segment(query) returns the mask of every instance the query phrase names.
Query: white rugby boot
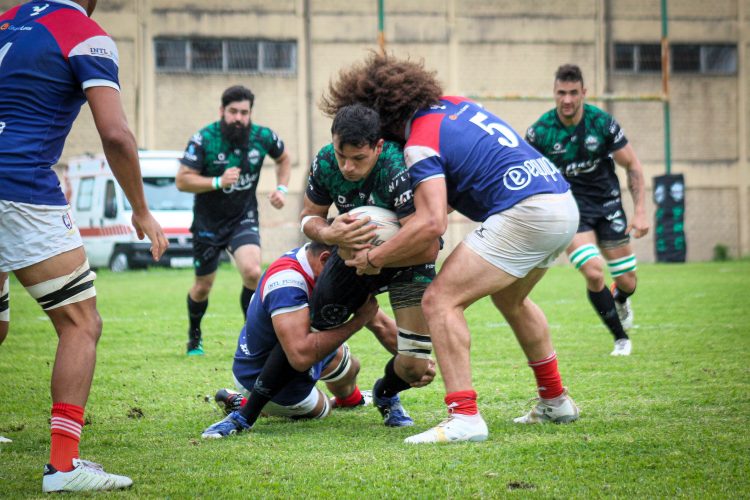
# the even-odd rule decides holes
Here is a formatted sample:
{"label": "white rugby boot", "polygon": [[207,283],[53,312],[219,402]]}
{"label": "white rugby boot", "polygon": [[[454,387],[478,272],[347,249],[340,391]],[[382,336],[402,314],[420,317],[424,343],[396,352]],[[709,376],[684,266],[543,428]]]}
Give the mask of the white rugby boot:
{"label": "white rugby boot", "polygon": [[134,483],[129,477],[112,474],[105,472],[100,464],[74,458],[73,463],[74,469],[67,472],[62,472],[55,469],[51,464],[47,464],[44,469],[43,482],[42,486],[43,492],[78,491],[112,490],[130,487]]}
{"label": "white rugby boot", "polygon": [[614,345],[614,350],[610,354],[613,356],[630,356],[632,349],[632,344],[630,339],[619,339],[615,340]]}
{"label": "white rugby boot", "polygon": [[563,394],[553,399],[548,400],[539,398],[536,406],[527,414],[514,419],[515,423],[527,424],[546,423],[568,423],[577,420],[580,412],[575,403],[569,395],[566,388]]}
{"label": "white rugby boot", "polygon": [[488,429],[486,423],[479,414],[470,416],[453,414],[436,426],[422,433],[405,438],[404,442],[410,444],[433,443],[445,443],[471,441],[476,442],[486,441],[488,435]]}
{"label": "white rugby boot", "polygon": [[634,315],[630,300],[629,298],[624,302],[626,303],[621,303],[616,300],[615,301],[616,310],[618,314],[621,324],[624,330],[628,330],[632,329],[634,322]]}

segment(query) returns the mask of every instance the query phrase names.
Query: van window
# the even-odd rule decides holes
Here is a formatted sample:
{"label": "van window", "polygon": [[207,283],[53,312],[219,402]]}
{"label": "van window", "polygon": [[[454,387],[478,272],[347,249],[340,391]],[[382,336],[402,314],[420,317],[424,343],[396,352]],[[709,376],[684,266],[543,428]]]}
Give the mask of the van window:
{"label": "van window", "polygon": [[[194,197],[192,193],[180,192],[176,187],[174,177],[143,177],[144,191],[149,209],[160,211],[173,211],[192,210]],[[133,210],[129,203],[125,198],[124,202],[126,210]]]}
{"label": "van window", "polygon": [[116,195],[115,185],[113,180],[109,180],[106,182],[105,193],[104,217],[111,219],[117,217],[117,210]]}
{"label": "van window", "polygon": [[80,180],[77,198],[76,207],[78,211],[90,211],[92,208],[93,194],[93,190],[95,178],[93,177],[87,177]]}

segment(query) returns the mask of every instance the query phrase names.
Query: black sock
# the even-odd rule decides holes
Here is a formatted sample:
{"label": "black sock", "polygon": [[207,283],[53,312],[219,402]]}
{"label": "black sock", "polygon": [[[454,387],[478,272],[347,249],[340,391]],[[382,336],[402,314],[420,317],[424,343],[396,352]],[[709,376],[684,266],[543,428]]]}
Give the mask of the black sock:
{"label": "black sock", "polygon": [[394,368],[395,358],[394,356],[386,365],[384,371],[384,375],[374,389],[374,395],[380,398],[390,398],[402,391],[410,388],[410,384],[406,382],[397,375]]}
{"label": "black sock", "polygon": [[197,302],[192,299],[188,293],[187,301],[189,317],[189,324],[190,322],[189,330],[193,332],[200,329],[202,319],[207,309],[208,303],[208,299],[202,302]]}
{"label": "black sock", "polygon": [[614,300],[609,289],[605,286],[600,292],[594,292],[587,290],[589,300],[594,308],[598,313],[616,340],[623,339],[627,339],[628,337],[623,328],[616,310]]}
{"label": "black sock", "polygon": [[624,304],[628,298],[634,294],[635,290],[628,292],[622,290],[619,286],[615,285],[613,294],[613,298],[619,303]]}
{"label": "black sock", "polygon": [[243,317],[246,317],[248,307],[253,295],[256,291],[243,286],[240,299]]}
{"label": "black sock", "polygon": [[246,419],[248,424],[252,426],[258,418],[264,406],[287,385],[299,372],[290,365],[281,345],[277,344],[270,353],[259,376],[257,377],[255,385],[249,395],[246,402],[239,411],[242,416]]}

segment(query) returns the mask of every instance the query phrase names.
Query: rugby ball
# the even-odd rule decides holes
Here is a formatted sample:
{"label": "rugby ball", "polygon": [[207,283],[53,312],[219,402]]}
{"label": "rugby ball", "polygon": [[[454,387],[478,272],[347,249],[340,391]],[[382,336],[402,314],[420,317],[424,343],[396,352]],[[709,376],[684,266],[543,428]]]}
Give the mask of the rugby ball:
{"label": "rugby ball", "polygon": [[374,206],[362,206],[351,209],[348,213],[358,219],[367,216],[371,217],[369,225],[375,226],[375,237],[368,242],[376,247],[380,245],[394,236],[400,228],[400,224],[396,213],[390,210]]}

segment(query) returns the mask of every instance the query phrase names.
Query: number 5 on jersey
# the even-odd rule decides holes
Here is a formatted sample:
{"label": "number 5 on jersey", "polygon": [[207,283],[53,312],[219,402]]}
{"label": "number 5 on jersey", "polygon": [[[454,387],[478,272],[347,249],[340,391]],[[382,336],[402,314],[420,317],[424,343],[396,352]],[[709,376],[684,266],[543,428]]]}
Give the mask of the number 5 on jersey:
{"label": "number 5 on jersey", "polygon": [[509,147],[516,147],[519,145],[519,141],[512,129],[500,123],[485,123],[489,117],[485,114],[481,112],[477,112],[470,120],[470,122],[478,126],[493,137],[497,131],[500,135],[498,141],[502,146]]}

